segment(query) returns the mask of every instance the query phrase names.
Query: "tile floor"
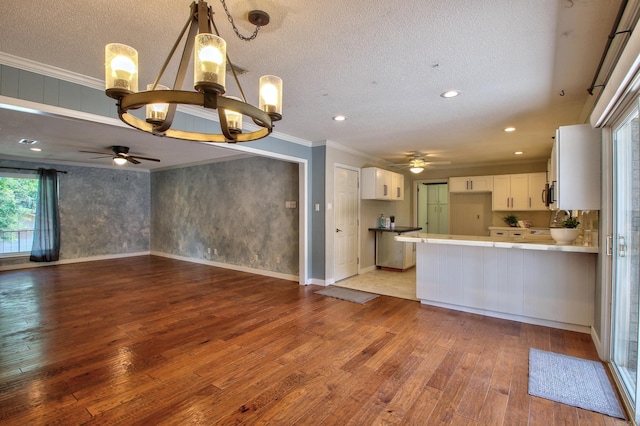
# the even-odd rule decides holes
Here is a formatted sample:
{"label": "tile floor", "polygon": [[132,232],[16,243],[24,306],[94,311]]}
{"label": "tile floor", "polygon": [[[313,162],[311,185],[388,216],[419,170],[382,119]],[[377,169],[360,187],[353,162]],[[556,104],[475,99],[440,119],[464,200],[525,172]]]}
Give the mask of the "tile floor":
{"label": "tile floor", "polygon": [[411,300],[418,300],[416,297],[416,269],[413,267],[406,271],[400,272],[378,269],[342,280],[334,284],[335,286],[348,288]]}

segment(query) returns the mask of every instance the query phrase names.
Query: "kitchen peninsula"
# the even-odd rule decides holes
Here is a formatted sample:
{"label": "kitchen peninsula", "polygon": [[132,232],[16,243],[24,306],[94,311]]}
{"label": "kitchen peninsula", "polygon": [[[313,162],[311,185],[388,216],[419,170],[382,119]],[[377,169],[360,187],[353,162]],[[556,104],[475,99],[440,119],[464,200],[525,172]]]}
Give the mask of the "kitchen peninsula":
{"label": "kitchen peninsula", "polygon": [[597,247],[587,247],[575,245],[558,245],[552,240],[503,237],[486,237],[425,234],[401,235],[395,237],[396,241],[416,243],[416,293],[421,303],[489,316],[564,329],[588,333],[593,323],[596,274]]}

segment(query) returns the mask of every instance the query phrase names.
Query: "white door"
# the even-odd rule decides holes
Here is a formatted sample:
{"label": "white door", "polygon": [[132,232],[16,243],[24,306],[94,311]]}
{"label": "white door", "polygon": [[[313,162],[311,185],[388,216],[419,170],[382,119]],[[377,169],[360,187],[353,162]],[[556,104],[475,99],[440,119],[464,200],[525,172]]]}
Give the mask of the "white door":
{"label": "white door", "polygon": [[334,186],[335,202],[334,210],[335,218],[334,256],[335,272],[335,282],[357,274],[358,272],[358,171],[337,167],[335,169],[335,182]]}
{"label": "white door", "polygon": [[611,243],[613,277],[612,290],[612,361],[615,372],[623,386],[623,396],[635,412],[636,421],[640,420],[638,389],[638,376],[640,341],[639,313],[640,309],[640,234],[637,227],[640,222],[640,206],[637,201],[640,191],[640,116],[637,108],[613,131],[614,145],[614,230]]}

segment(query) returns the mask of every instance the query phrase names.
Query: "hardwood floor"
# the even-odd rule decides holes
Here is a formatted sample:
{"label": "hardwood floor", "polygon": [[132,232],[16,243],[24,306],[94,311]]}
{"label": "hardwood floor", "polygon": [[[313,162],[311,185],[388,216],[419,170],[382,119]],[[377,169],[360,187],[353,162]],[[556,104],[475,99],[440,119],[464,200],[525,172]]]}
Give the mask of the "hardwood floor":
{"label": "hardwood floor", "polygon": [[423,306],[414,301],[382,296],[362,305],[313,294],[318,287],[158,257],[140,257],[4,272],[0,273],[0,423],[5,424],[272,424],[327,425],[410,424],[414,425],[555,424],[611,425],[625,422],[602,415],[527,395],[528,353],[530,347],[596,360],[596,351],[588,335]]}

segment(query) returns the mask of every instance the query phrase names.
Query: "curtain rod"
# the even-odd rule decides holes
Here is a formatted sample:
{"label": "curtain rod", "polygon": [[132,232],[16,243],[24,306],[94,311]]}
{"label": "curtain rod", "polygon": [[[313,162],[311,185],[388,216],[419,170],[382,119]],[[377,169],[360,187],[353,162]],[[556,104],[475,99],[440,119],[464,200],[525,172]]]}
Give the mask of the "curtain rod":
{"label": "curtain rod", "polygon": [[[39,170],[37,169],[29,168],[11,167],[4,166],[0,166],[0,169],[22,170],[37,171]],[[67,174],[67,171],[64,171],[56,170],[57,173],[62,173]]]}

